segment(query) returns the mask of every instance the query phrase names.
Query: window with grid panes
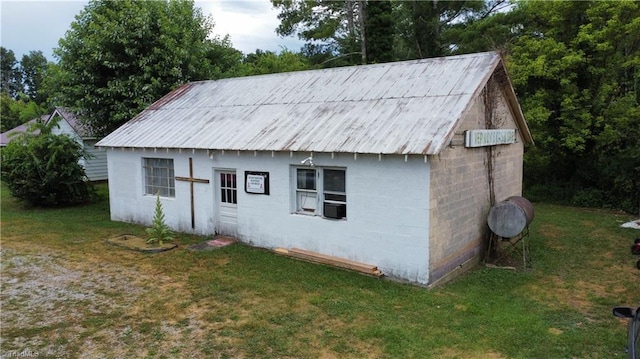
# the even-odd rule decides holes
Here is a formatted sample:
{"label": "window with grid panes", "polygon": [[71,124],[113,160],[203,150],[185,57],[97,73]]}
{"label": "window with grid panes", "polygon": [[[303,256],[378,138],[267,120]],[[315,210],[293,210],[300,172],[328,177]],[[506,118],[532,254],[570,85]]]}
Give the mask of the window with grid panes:
{"label": "window with grid panes", "polygon": [[144,193],[147,195],[159,195],[162,197],[175,197],[175,183],[173,159],[157,158],[143,158],[144,180]]}
{"label": "window with grid panes", "polygon": [[220,184],[221,198],[221,202],[226,203],[237,204],[237,182],[236,173],[222,172],[220,174]]}

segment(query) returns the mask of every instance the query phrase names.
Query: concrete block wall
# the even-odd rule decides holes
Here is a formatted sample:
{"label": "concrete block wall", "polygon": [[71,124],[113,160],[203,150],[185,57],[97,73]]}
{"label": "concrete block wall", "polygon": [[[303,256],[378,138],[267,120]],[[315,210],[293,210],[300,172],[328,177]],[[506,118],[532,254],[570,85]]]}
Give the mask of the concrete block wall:
{"label": "concrete block wall", "polygon": [[[496,203],[504,200],[513,195],[522,196],[523,168],[524,145],[521,132],[517,131],[516,137],[518,143],[504,146],[496,146],[493,148],[494,156],[494,167],[493,174],[496,182],[495,191]],[[502,96],[498,102],[494,112],[498,118],[503,119],[507,122],[503,127],[510,128],[517,128],[513,120],[513,116],[509,109],[505,100]]]}
{"label": "concrete block wall", "polygon": [[[462,143],[446,149],[440,154],[431,158],[430,236],[430,283],[434,282],[471,260],[479,260],[483,253],[485,237],[488,230],[486,218],[490,209],[490,196],[488,174],[489,155],[493,157],[493,180],[496,203],[513,195],[522,195],[522,170],[523,142],[518,132],[518,143],[491,147],[465,148]],[[480,96],[473,104],[456,133],[460,136],[465,130],[486,128],[484,100]],[[517,128],[502,92],[497,94],[493,111],[495,123],[499,123],[498,128]]]}

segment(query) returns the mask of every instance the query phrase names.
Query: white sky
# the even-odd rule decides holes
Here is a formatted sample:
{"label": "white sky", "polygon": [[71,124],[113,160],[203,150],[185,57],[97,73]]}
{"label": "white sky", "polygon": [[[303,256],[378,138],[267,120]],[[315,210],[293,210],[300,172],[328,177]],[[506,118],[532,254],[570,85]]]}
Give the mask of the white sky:
{"label": "white sky", "polygon": [[[41,50],[48,61],[56,61],[52,53],[53,48],[58,47],[58,40],[64,36],[70,25],[88,2],[80,0],[40,0],[36,1],[22,0],[0,0],[0,42],[2,46],[14,52],[18,61],[31,51]],[[279,52],[284,48],[298,52],[304,43],[295,37],[280,38],[274,31],[278,25],[277,10],[273,9],[269,0],[206,0],[204,1],[195,1],[195,5],[202,8],[204,15],[211,14],[215,23],[214,34],[223,36],[229,34],[234,48],[246,54],[253,52],[257,49]]]}

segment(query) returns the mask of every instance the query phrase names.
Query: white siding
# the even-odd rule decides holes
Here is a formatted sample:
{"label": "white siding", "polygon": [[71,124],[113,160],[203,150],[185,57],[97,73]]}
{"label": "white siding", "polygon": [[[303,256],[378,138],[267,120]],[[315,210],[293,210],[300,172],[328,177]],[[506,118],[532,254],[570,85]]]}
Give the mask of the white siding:
{"label": "white siding", "polygon": [[80,137],[73,128],[65,119],[61,119],[58,123],[58,127],[54,126],[53,130],[52,128],[52,132],[55,136],[56,135],[64,134],[69,136],[79,143],[82,144],[82,140]]}
{"label": "white siding", "polygon": [[95,147],[96,140],[84,140],[84,147],[85,149],[90,155],[89,159],[83,160],[83,165],[85,169],[86,174],[90,181],[102,181],[107,179],[107,158],[106,151]]}
{"label": "white siding", "polygon": [[89,153],[90,157],[86,159],[82,157],[79,161],[79,164],[83,166],[88,179],[91,181],[99,181],[107,179],[107,164],[106,151],[99,149],[95,147],[97,140],[83,140],[69,123],[63,117],[58,123],[58,127],[54,127],[52,131],[53,134],[58,135],[64,134],[69,136],[81,145]]}
{"label": "white siding", "polygon": [[[109,149],[108,155],[109,185],[112,220],[150,224],[154,213],[155,196],[143,196],[142,157],[174,158],[175,176],[189,176],[188,158],[193,157],[194,177],[210,179],[210,184],[195,183],[195,232],[191,227],[189,182],[176,182],[176,197],[161,199],[168,224],[177,231],[210,234],[215,233],[215,183],[213,175],[215,169],[236,169],[238,177],[238,236],[242,241],[264,248],[295,247],[376,265],[387,275],[423,284],[428,282],[429,186],[429,163],[425,163],[423,156],[395,156],[358,155],[334,154],[316,154],[313,161],[316,166],[334,166],[346,168],[347,204],[347,220],[333,220],[312,216],[293,214],[292,166],[298,166],[309,153],[267,152],[255,152],[215,151],[211,160],[206,151],[152,151]],[[270,172],[270,195],[247,194],[244,190],[244,171]]]}

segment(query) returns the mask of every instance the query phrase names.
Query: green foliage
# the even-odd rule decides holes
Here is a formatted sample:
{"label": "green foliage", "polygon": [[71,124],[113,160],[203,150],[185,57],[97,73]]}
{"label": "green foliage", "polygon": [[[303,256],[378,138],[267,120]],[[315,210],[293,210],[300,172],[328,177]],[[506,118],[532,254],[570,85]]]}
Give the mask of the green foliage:
{"label": "green foliage", "polygon": [[0,112],[1,116],[0,127],[0,132],[4,132],[16,127],[31,120],[36,119],[47,113],[46,107],[38,105],[35,101],[31,100],[25,95],[21,96],[17,99],[14,99],[4,93],[0,93],[0,104],[1,108]]}
{"label": "green foliage", "polygon": [[243,64],[244,66],[243,71],[243,75],[256,75],[274,73],[279,73],[304,70],[311,68],[307,60],[300,54],[291,52],[285,49],[278,54],[270,51],[255,50],[257,51],[244,57]]}
{"label": "green foliage", "polygon": [[151,228],[147,228],[146,231],[150,238],[146,240],[148,244],[157,243],[162,246],[165,241],[169,241],[173,240],[172,232],[169,227],[165,222],[165,220],[161,202],[159,194],[158,193],[157,198],[155,211],[154,213],[154,217]]}
{"label": "green foliage", "polygon": [[404,48],[408,51],[405,56],[409,58],[426,58],[450,55],[452,48],[451,43],[447,43],[446,32],[456,24],[464,23],[476,12],[484,10],[485,3],[481,1],[439,1],[435,0],[425,1],[415,0],[411,1],[401,2],[401,6],[398,10],[403,14],[404,21],[399,23],[404,36],[399,39]]}
{"label": "green foliage", "polygon": [[19,68],[18,63],[12,50],[0,47],[0,74],[1,78],[0,85],[0,92],[9,96],[14,97],[24,89],[22,82],[22,74]]}
{"label": "green foliage", "polygon": [[85,124],[97,135],[107,134],[132,118],[150,104],[176,87],[186,82],[221,77],[239,58],[239,52],[231,48],[228,39],[208,38],[214,23],[188,0],[164,1],[123,1],[93,0],[81,12],[54,52],[59,59],[59,70],[53,71],[48,88],[58,90],[56,97],[57,103],[76,110]]}
{"label": "green foliage", "polygon": [[[525,177],[528,185],[564,183],[576,189],[572,202],[577,205],[593,205],[598,203],[637,212],[640,204],[640,108],[638,83],[640,79],[640,6],[637,2],[626,1],[614,2],[540,2],[533,1],[519,3],[516,12],[520,21],[520,34],[509,47],[508,65],[526,117],[536,143],[536,148],[525,154]],[[608,196],[595,195],[603,193]]]}
{"label": "green foliage", "polygon": [[48,63],[46,58],[41,51],[32,51],[27,55],[23,55],[20,65],[22,71],[23,81],[25,88],[25,92],[31,100],[35,101],[35,103],[40,104],[44,103],[46,99],[43,93],[40,91],[43,80],[47,76]]}
{"label": "green foliage", "polygon": [[[297,34],[299,38],[307,41],[307,45],[315,45],[307,48],[306,52],[312,49],[313,54],[325,53],[328,58],[324,56],[318,57],[324,61],[335,58],[340,59],[339,64],[346,64],[350,65],[362,63],[361,42],[362,27],[361,22],[362,11],[360,7],[365,6],[366,1],[338,1],[316,0],[271,0],[273,7],[279,10],[278,18],[280,23],[276,30],[279,35],[286,36]],[[332,60],[329,66],[335,66]]]}
{"label": "green foliage", "polygon": [[393,52],[394,34],[395,29],[392,14],[392,6],[390,1],[386,0],[382,1],[373,1],[368,3],[367,8],[367,16],[365,22],[366,44],[367,63],[381,63],[393,61],[395,57]]}
{"label": "green foliage", "polygon": [[[483,22],[509,3],[505,0],[471,1],[365,1],[289,0],[270,0],[279,13],[280,24],[276,30],[282,36],[296,35],[307,42],[301,51],[314,63],[324,66],[338,66],[432,57],[447,55],[455,52],[459,49],[485,51],[497,41],[503,41],[503,34],[512,30],[504,26],[499,28],[493,25],[498,22]],[[477,43],[478,39],[483,37],[484,32],[501,34],[493,41]],[[478,22],[479,26],[472,28],[467,26],[473,22]],[[473,43],[473,47],[466,44]]]}
{"label": "green foliage", "polygon": [[37,122],[29,128],[28,132],[16,136],[2,151],[2,181],[6,182],[13,196],[31,206],[41,206],[45,207],[71,205],[85,203],[91,200],[94,194],[93,187],[87,180],[84,169],[78,162],[82,157],[86,155],[81,145],[67,135],[55,135],[51,133],[53,126],[58,125],[54,120],[46,124]]}
{"label": "green foliage", "polygon": [[[327,41],[336,40],[342,37],[353,36],[355,31],[355,22],[354,17],[357,16],[355,12],[354,5],[355,1],[348,2],[313,0],[295,0],[291,1],[283,0],[271,0],[273,7],[280,10],[278,17],[280,23],[276,31],[280,36],[289,36],[297,33],[300,38],[307,40],[316,40]],[[347,23],[341,20],[348,18]]]}
{"label": "green foliage", "polygon": [[16,127],[23,123],[20,118],[20,114],[15,111],[13,106],[16,100],[12,99],[9,95],[4,92],[0,92],[0,114],[2,118],[0,122],[0,132],[4,132]]}
{"label": "green foliage", "polygon": [[46,100],[46,95],[40,90],[49,65],[47,60],[41,51],[31,51],[28,55],[24,55],[19,63],[18,63],[12,50],[1,47],[1,73],[2,77],[1,86],[1,93],[12,99],[18,100],[22,100],[23,102],[34,101],[36,105],[43,105]]}

